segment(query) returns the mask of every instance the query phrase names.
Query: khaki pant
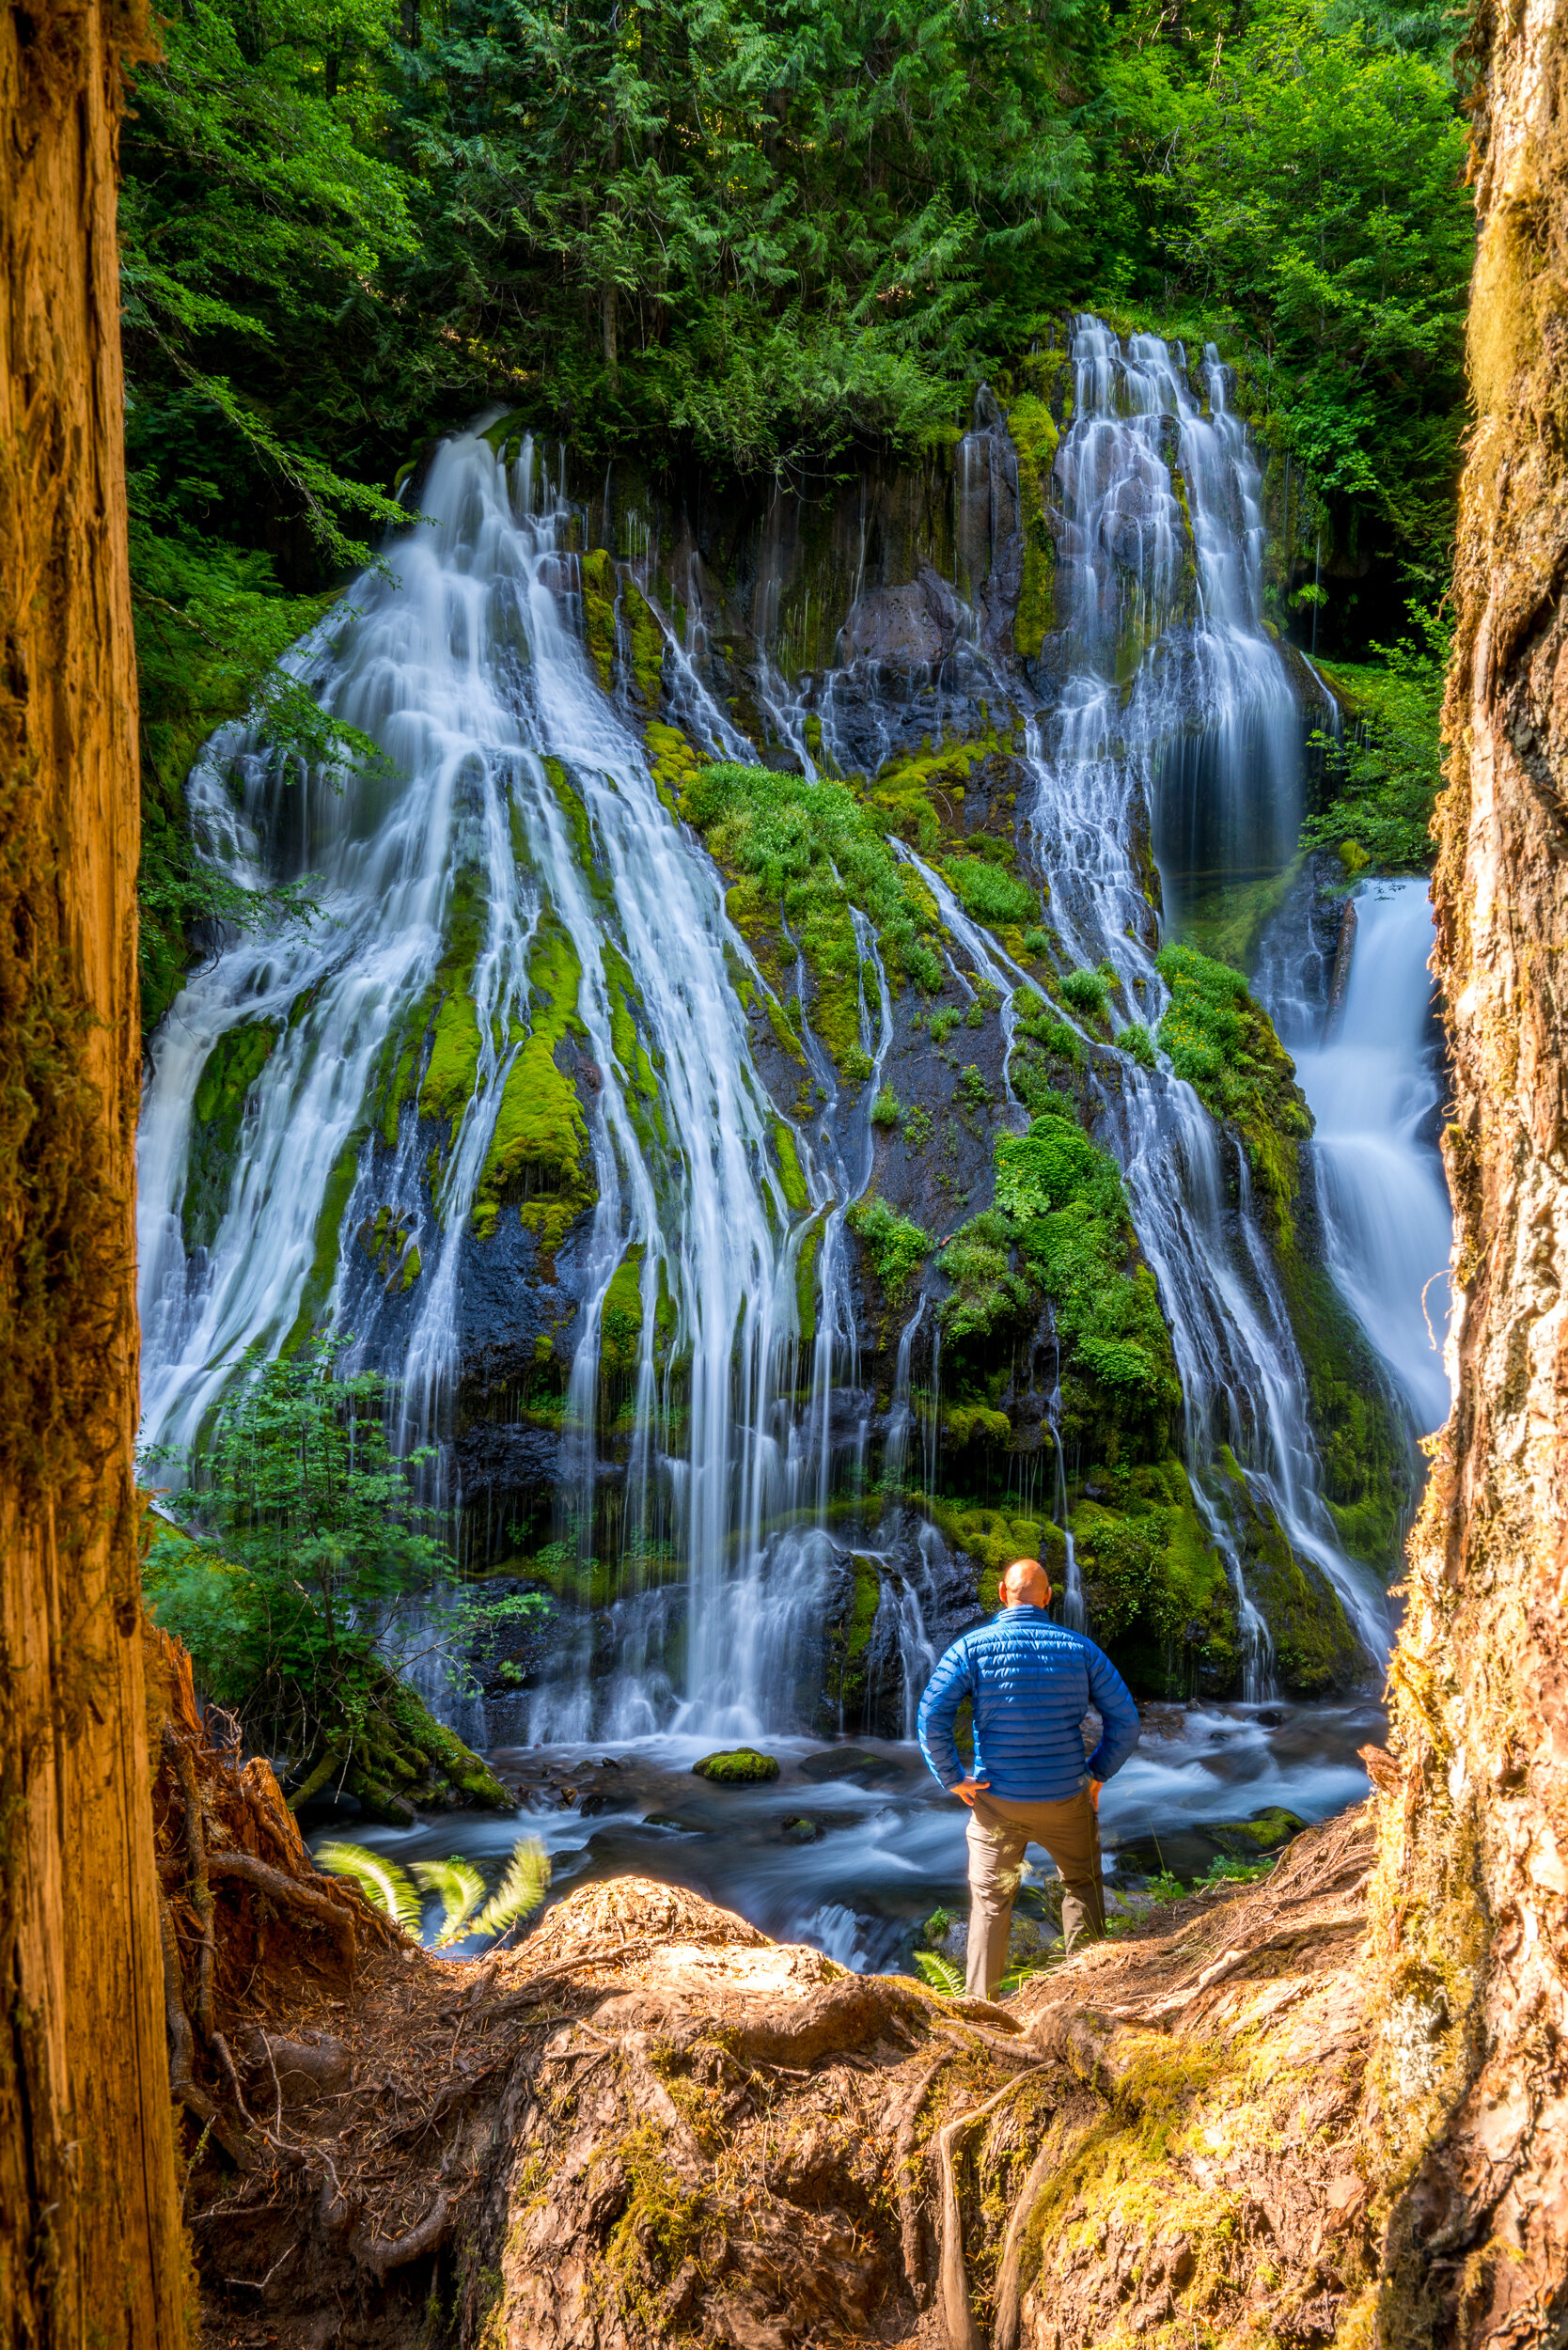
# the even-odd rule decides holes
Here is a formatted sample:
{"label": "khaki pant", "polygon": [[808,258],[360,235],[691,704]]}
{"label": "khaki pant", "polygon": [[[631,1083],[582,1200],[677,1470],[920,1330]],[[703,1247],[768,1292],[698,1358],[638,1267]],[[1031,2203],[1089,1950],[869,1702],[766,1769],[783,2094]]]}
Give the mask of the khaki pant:
{"label": "khaki pant", "polygon": [[967,1943],[967,1993],[990,1999],[1005,1972],[1011,1918],[1027,1844],[1037,1843],[1048,1853],[1063,1878],[1062,1927],[1068,1954],[1081,1940],[1104,1938],[1105,1916],[1097,1814],[1086,1787],[1079,1794],[1060,1802],[1014,1801],[987,1793],[977,1794],[967,1831],[971,1904]]}

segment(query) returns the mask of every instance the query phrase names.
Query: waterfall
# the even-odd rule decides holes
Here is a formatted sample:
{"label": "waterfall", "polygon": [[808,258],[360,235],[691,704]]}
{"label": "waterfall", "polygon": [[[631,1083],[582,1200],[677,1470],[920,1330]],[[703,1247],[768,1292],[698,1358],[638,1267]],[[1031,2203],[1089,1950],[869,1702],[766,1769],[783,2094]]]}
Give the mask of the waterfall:
{"label": "waterfall", "polygon": [[[811,1407],[800,1428],[786,1409],[797,1330],[792,1273],[799,1239],[772,1154],[773,1108],[754,1067],[729,966],[751,967],[710,862],[663,805],[636,727],[600,689],[577,633],[570,510],[530,440],[510,468],[474,433],[442,446],[419,498],[429,523],[388,549],[389,578],[368,575],[295,663],[328,710],[374,737],[387,764],[342,786],[292,781],[238,728],[215,739],[192,783],[192,804],[212,853],[241,880],[259,879],[267,855],[321,875],[321,919],[284,940],[243,937],[191,977],[155,1042],[142,1127],[141,1240],[145,1434],[159,1442],[191,1441],[249,1346],[275,1353],[314,1307],[401,1376],[407,1407],[426,1435],[447,1425],[478,1183],[519,1059],[559,1015],[563,972],[580,974],[572,1003],[592,1089],[585,1125],[597,1198],[577,1269],[584,1296],[562,1443],[568,1527],[585,1543],[597,1467],[593,1431],[602,1310],[615,1270],[636,1251],[642,1319],[616,1632],[635,1648],[646,1630],[638,1559],[666,1538],[686,1561],[691,1607],[687,1707],[723,1728],[756,1728],[791,1667],[813,1544],[794,1540],[768,1604],[762,1527],[819,1484],[810,1443],[827,1439],[834,1335],[844,1335],[836,1252],[846,1191],[828,1214]],[[244,1137],[209,1238],[190,1245],[182,1226],[197,1080],[222,1039],[261,1024],[270,1042],[246,1104]],[[406,1078],[398,1098],[395,1055],[418,1056],[430,988],[443,958],[462,957],[471,944],[472,1058],[435,1181],[417,1140],[419,1095]],[[540,1695],[534,1734],[573,1735],[647,1720],[641,1671],[632,1670],[604,1712],[575,1675]],[[673,1304],[670,1357],[689,1364],[680,1435],[653,1347],[663,1294]],[[383,1281],[354,1236],[384,1213],[413,1282]],[[716,754],[734,746],[715,711],[699,735]],[[803,1136],[801,1156],[819,1208],[825,1193]],[[440,1028],[422,1079],[429,1106]]]}
{"label": "waterfall", "polygon": [[1428,962],[1434,938],[1426,881],[1411,878],[1363,884],[1351,901],[1356,927],[1347,984],[1331,1036],[1319,1000],[1279,989],[1278,1017],[1317,1124],[1313,1144],[1328,1262],[1338,1285],[1391,1373],[1419,1434],[1432,1432],[1447,1418],[1450,1397],[1443,1356],[1452,1215],[1434,1136],[1443,1091],[1440,1049]]}
{"label": "waterfall", "polygon": [[[140,1143],[145,1435],[191,1444],[252,1350],[272,1355],[325,1321],[399,1382],[403,1440],[438,1446],[438,1497],[463,1525],[467,1364],[498,1331],[509,1344],[498,1444],[528,1442],[555,1464],[552,1552],[587,1597],[562,1610],[551,1677],[509,1704],[510,1731],[534,1740],[627,1738],[665,1730],[748,1738],[814,1720],[825,1633],[856,1552],[879,1566],[878,1639],[901,1659],[905,1727],[934,1647],[937,1534],[928,1524],[912,1551],[891,1524],[917,1416],[927,1511],[936,1498],[943,1323],[925,1292],[906,1311],[886,1442],[881,1549],[851,1525],[871,1431],[845,1223],[878,1164],[870,1110],[899,1037],[894,993],[875,923],[853,906],[862,1078],[841,1077],[800,992],[797,1101],[781,1112],[758,1066],[779,1001],[729,912],[718,870],[677,813],[628,689],[594,653],[610,600],[622,680],[634,669],[633,571],[649,589],[637,624],[662,632],[664,713],[705,756],[756,760],[721,689],[698,556],[683,550],[684,624],[659,609],[646,522],[593,557],[560,461],[527,434],[495,447],[478,431],[441,445],[417,499],[424,517],[289,659],[294,675],[384,754],[361,774],[298,777],[238,725],[213,738],[190,782],[204,851],[242,885],[313,874],[321,914],[306,927],[224,939],[191,976],[153,1043]],[[1113,972],[1121,1016],[1157,1026],[1163,1005],[1146,822],[1175,903],[1226,876],[1279,870],[1298,828],[1298,717],[1288,673],[1261,619],[1262,532],[1257,463],[1212,351],[1191,379],[1181,348],[1082,319],[1074,337],[1074,404],[1054,470],[1062,513],[1051,664],[1002,667],[993,623],[938,581],[955,634],[931,675],[850,691],[857,655],[812,681],[809,713],[767,634],[785,627],[775,523],[760,561],[757,706],[800,773],[868,770],[970,691],[1016,713],[1017,820],[1050,884],[1048,918],[1069,956]],[[1301,1363],[1261,1216],[1192,1088],[1095,1043],[1087,1081],[1173,1334],[1193,1490],[1235,1582],[1249,1695],[1268,1688],[1269,1632],[1250,1597],[1221,1448],[1334,1587],[1371,1653],[1386,1639],[1380,1592],[1341,1552],[1321,1492]],[[918,848],[890,844],[935,904],[958,992],[997,1000],[1007,1124],[1027,1118],[1007,1069],[1026,972]],[[1319,1146],[1341,1278],[1371,1260],[1349,1076]],[[995,410],[958,449],[954,573],[984,578],[979,506],[1002,494],[1011,456]],[[526,1405],[528,1365],[571,1359],[552,1418]],[[1353,983],[1344,1039],[1367,1079],[1374,1040]],[[231,1100],[236,1147],[213,1164],[214,1104]],[[930,1359],[917,1415],[912,1347],[925,1328]],[[1066,1611],[1085,1614],[1069,1528]],[[855,599],[874,538],[862,500]],[[550,1133],[526,1126],[544,1088]]]}
{"label": "waterfall", "polygon": [[[1200,874],[1282,869],[1294,846],[1299,816],[1297,717],[1284,665],[1262,626],[1258,475],[1242,426],[1225,408],[1225,373],[1211,350],[1203,360],[1210,415],[1187,389],[1182,354],[1152,336],[1133,336],[1124,352],[1096,321],[1082,319],[1074,338],[1075,417],[1057,461],[1066,526],[1057,580],[1072,660],[1056,704],[1030,720],[1026,757],[1035,786],[1027,818],[1051,885],[1051,919],[1078,962],[1113,967],[1129,1014],[1155,1028],[1168,995],[1154,964],[1155,929],[1135,848],[1134,824],[1145,806],[1174,859],[1177,896]],[[1121,1166],[1139,1243],[1156,1276],[1183,1383],[1184,1453],[1198,1501],[1235,1584],[1248,1695],[1266,1693],[1270,1666],[1268,1628],[1248,1592],[1242,1552],[1211,1465],[1226,1445],[1278,1517],[1294,1547],[1323,1568],[1368,1652],[1380,1657],[1387,1645],[1387,1611],[1373,1580],[1342,1554],[1324,1501],[1306,1405],[1306,1379],[1271,1254],[1241,1169],[1239,1209],[1230,1199],[1215,1124],[1188,1084],[1126,1059],[1102,1096],[1108,1136]],[[1200,759],[1186,729],[1201,716]]]}

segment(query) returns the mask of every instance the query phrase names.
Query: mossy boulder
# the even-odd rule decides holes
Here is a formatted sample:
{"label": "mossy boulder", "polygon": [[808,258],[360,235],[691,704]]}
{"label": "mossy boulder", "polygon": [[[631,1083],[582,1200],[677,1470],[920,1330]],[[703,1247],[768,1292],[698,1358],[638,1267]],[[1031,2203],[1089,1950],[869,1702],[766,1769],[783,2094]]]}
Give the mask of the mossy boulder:
{"label": "mossy boulder", "polygon": [[1303,1818],[1278,1805],[1259,1810],[1244,1821],[1205,1825],[1204,1833],[1231,1859],[1253,1860],[1278,1851],[1308,1825]]}
{"label": "mossy boulder", "polygon": [[749,1747],[712,1753],[693,1765],[693,1774],[715,1785],[739,1786],[766,1783],[779,1778],[780,1765],[776,1759]]}
{"label": "mossy boulder", "polygon": [[228,1200],[246,1101],[278,1040],[279,1028],[271,1022],[246,1021],[220,1035],[202,1069],[194,1098],[192,1136],[181,1211],[182,1232],[187,1250],[212,1245]]}

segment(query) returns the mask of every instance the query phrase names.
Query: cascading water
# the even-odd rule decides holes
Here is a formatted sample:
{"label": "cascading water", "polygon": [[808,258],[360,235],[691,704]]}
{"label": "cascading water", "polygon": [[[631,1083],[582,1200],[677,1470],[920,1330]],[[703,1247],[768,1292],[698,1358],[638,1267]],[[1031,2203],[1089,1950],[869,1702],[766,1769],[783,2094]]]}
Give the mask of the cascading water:
{"label": "cascading water", "polygon": [[1403,879],[1364,884],[1349,902],[1348,980],[1325,1017],[1323,987],[1309,988],[1305,970],[1265,958],[1263,979],[1279,1032],[1295,1058],[1299,1079],[1317,1121],[1313,1150],[1329,1269],[1400,1389],[1418,1435],[1435,1430],[1449,1414],[1450,1393],[1443,1355],[1453,1221],[1434,1132],[1442,1094],[1440,1046],[1429,963],[1433,937],[1431,904],[1425,880]]}
{"label": "cascading water", "polygon": [[[391,579],[358,583],[352,618],[305,650],[300,665],[327,708],[380,743],[388,770],[334,791],[291,783],[234,732],[213,744],[192,790],[211,849],[243,881],[261,878],[264,842],[292,841],[295,867],[321,873],[321,919],[285,941],[241,939],[191,979],[156,1042],[143,1122],[141,1225],[146,1435],[188,1442],[250,1346],[274,1353],[308,1312],[329,1307],[364,1353],[399,1368],[418,1433],[440,1434],[449,1407],[467,1253],[514,1116],[508,1087],[529,1054],[580,1022],[592,1091],[586,1129],[598,1198],[582,1254],[584,1308],[568,1402],[564,1512],[580,1540],[591,1508],[601,1312],[618,1264],[638,1261],[641,1324],[618,1605],[628,1665],[596,1708],[586,1677],[567,1670],[539,1700],[537,1733],[646,1726],[666,1709],[650,1688],[640,1559],[665,1540],[686,1563],[690,1595],[689,1705],[722,1725],[755,1727],[778,1682],[799,1591],[766,1605],[762,1528],[816,1485],[811,1431],[826,1426],[832,1337],[815,1348],[820,1398],[797,1426],[779,1400],[792,1387],[798,1235],[769,1152],[774,1110],[754,1070],[728,960],[749,964],[710,864],[662,806],[641,741],[595,682],[570,617],[572,566],[559,551],[571,514],[527,440],[509,474],[478,436],[444,445],[420,496],[431,523],[390,550]],[[264,1029],[265,1059],[247,1100],[245,1138],[209,1239],[189,1247],[183,1224],[194,1097],[215,1045],[239,1027]],[[435,1032],[416,1097],[388,1052],[416,1057],[442,955],[471,962],[472,1031]],[[671,1435],[668,1379],[655,1379],[654,1336],[665,1296],[674,1315],[669,1355],[688,1365],[683,1444]],[[355,1261],[351,1239],[376,1221],[398,1239],[391,1280]],[[419,1107],[451,1112],[450,1147],[432,1174],[416,1141]],[[845,1320],[833,1286],[841,1191],[823,1253],[823,1330]],[[716,711],[704,737],[715,752],[730,746]],[[234,815],[224,776],[238,770],[243,804]]]}
{"label": "cascading water", "polygon": [[[1036,784],[1028,819],[1052,885],[1051,918],[1079,963],[1113,969],[1129,1015],[1155,1028],[1168,995],[1153,961],[1154,929],[1132,837],[1140,806],[1154,810],[1157,837],[1178,848],[1178,883],[1189,890],[1201,869],[1232,877],[1284,866],[1299,817],[1298,720],[1288,675],[1262,623],[1259,478],[1242,426],[1225,408],[1225,374],[1212,350],[1205,358],[1209,415],[1188,391],[1180,354],[1151,336],[1130,337],[1125,352],[1097,321],[1084,319],[1074,338],[1075,415],[1058,462],[1066,525],[1057,588],[1072,655],[1059,699],[1029,723],[1027,759]],[[1103,1102],[1141,1246],[1157,1277],[1184,1386],[1184,1450],[1197,1497],[1236,1584],[1247,1695],[1264,1694],[1270,1670],[1268,1628],[1247,1591],[1243,1561],[1211,1464],[1227,1445],[1278,1517],[1294,1547],[1324,1569],[1367,1650],[1381,1656],[1388,1634],[1380,1591],[1341,1552],[1321,1495],[1302,1366],[1272,1258],[1240,1174],[1239,1212],[1231,1203],[1214,1124],[1189,1085],[1128,1059]],[[1200,719],[1203,757],[1175,761]]]}

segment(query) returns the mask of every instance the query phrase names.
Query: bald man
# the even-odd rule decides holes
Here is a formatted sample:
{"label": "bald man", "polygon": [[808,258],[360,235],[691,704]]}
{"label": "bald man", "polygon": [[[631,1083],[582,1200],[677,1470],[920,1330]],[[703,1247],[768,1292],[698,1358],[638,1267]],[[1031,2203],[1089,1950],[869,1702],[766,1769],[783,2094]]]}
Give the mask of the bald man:
{"label": "bald man", "polygon": [[[1063,1930],[1067,1953],[1105,1931],[1096,1811],[1101,1785],[1127,1761],[1140,1734],[1137,1708],[1118,1672],[1093,1642],[1050,1620],[1050,1582],[1038,1559],[1017,1559],[1002,1574],[997,1616],[959,1637],[939,1659],[919,1709],[918,1736],[926,1762],[941,1784],[971,1809],[967,1833],[971,1899],[966,1988],[971,1996],[992,1998],[1005,1971],[1012,1909],[1027,1845],[1034,1841],[1049,1854],[1063,1877]],[[957,1713],[966,1697],[972,1703],[973,1773],[966,1775],[953,1737]],[[1091,1707],[1100,1714],[1104,1734],[1087,1761],[1080,1725]]]}

